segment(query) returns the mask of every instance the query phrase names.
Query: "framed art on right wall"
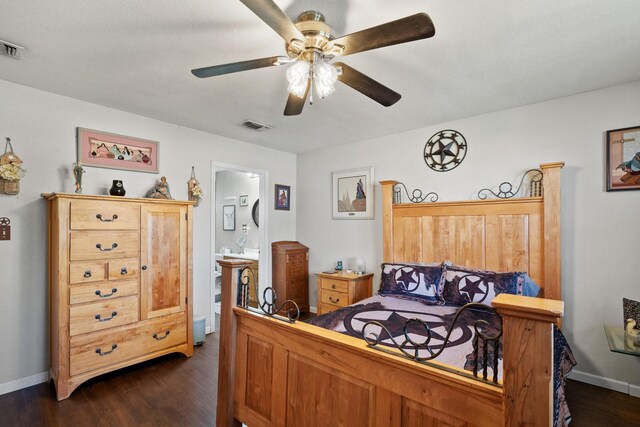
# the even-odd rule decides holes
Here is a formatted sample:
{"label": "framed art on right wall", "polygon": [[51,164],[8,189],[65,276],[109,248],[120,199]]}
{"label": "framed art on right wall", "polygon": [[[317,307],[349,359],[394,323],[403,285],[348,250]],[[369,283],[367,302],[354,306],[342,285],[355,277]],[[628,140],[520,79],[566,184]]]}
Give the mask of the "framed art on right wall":
{"label": "framed art on right wall", "polygon": [[607,191],[630,190],[636,190],[640,189],[640,126],[634,127],[610,130],[606,131],[606,145],[607,161],[606,165],[607,183]]}

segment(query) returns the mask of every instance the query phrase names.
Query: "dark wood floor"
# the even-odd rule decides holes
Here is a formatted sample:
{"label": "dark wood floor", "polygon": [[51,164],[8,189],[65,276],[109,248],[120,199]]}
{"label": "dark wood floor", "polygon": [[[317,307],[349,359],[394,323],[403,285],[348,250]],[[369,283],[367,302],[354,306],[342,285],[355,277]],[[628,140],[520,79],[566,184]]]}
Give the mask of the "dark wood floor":
{"label": "dark wood floor", "polygon": [[[61,402],[56,402],[52,384],[42,384],[0,396],[0,426],[18,426],[22,427],[41,426],[61,427],[142,426],[156,427],[169,426],[214,426],[217,389],[217,366],[218,344],[217,334],[211,334],[203,346],[195,348],[194,356],[188,359],[180,355],[171,355],[96,378],[80,386],[68,399]],[[640,399],[583,383],[569,381],[567,387],[567,397],[574,421],[571,426],[640,426]]]}

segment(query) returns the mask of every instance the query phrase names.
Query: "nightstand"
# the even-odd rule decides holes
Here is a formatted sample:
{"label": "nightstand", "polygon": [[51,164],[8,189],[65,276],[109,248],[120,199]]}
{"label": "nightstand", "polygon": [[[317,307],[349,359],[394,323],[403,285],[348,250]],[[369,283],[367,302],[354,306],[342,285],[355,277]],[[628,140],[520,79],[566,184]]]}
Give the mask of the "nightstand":
{"label": "nightstand", "polygon": [[317,287],[318,300],[317,314],[320,315],[357,302],[372,295],[372,284],[373,274],[358,274],[342,271],[334,273],[316,273],[318,282]]}

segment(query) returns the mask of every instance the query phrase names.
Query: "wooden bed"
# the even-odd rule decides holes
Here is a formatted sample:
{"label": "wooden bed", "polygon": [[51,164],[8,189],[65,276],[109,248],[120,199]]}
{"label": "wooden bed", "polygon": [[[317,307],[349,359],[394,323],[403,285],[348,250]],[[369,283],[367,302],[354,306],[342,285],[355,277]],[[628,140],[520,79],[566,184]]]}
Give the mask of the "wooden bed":
{"label": "wooden bed", "polygon": [[236,307],[239,271],[248,264],[241,261],[222,261],[222,302],[217,414],[217,426],[236,426],[243,423],[249,426],[440,426],[552,425],[553,416],[552,370],[553,352],[553,326],[563,315],[560,273],[560,173],[563,163],[541,164],[544,180],[544,197],[462,202],[392,204],[394,181],[382,181],[384,262],[435,262],[446,259],[461,265],[498,271],[527,271],[542,289],[540,298],[501,294],[492,302],[503,318],[503,385],[493,385],[372,349],[362,340],[299,322],[292,324]]}

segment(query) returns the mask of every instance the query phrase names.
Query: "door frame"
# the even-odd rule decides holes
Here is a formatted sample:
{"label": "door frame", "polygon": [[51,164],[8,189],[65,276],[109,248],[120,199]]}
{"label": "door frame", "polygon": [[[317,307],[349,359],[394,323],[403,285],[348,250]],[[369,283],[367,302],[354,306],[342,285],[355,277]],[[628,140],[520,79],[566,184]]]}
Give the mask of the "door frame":
{"label": "door frame", "polygon": [[260,292],[265,288],[270,286],[271,278],[269,273],[271,262],[271,252],[268,243],[268,178],[268,171],[261,169],[214,161],[211,161],[211,188],[212,196],[210,200],[211,205],[210,226],[211,233],[210,248],[211,265],[209,293],[210,317],[210,332],[214,332],[217,328],[215,323],[214,300],[215,279],[213,272],[215,268],[216,240],[216,173],[221,171],[228,170],[236,171],[242,173],[250,173],[257,174],[260,180],[259,185],[258,197],[261,202],[259,210],[259,270],[258,274],[259,280],[258,287]]}

